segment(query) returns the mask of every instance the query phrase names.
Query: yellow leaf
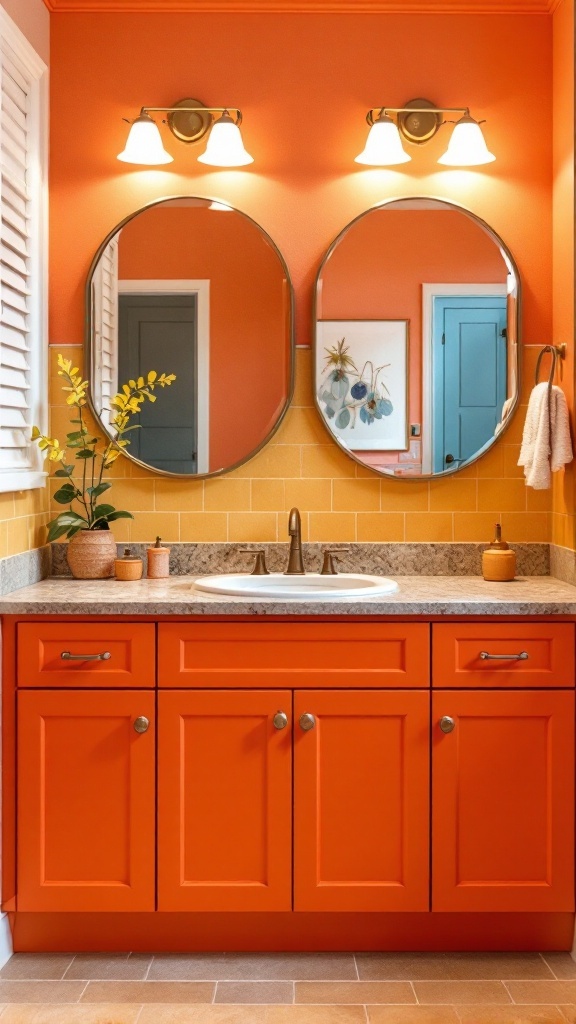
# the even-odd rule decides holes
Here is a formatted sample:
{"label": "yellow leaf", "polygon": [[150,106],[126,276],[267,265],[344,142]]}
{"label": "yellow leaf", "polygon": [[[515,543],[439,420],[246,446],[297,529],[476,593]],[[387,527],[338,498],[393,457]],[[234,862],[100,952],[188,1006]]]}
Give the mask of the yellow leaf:
{"label": "yellow leaf", "polygon": [[144,377],[140,376],[138,379],[137,383],[137,387],[140,388],[144,387],[145,384]]}
{"label": "yellow leaf", "polygon": [[148,376],[148,383],[152,383],[156,380],[157,376],[157,372],[152,370],[153,371],[149,371]]}

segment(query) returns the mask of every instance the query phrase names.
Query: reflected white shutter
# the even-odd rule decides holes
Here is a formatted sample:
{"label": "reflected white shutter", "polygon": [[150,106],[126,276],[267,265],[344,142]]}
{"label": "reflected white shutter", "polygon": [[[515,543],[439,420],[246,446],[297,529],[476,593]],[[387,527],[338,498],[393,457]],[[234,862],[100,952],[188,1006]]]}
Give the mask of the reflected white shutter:
{"label": "reflected white shutter", "polygon": [[105,425],[109,427],[112,397],[118,392],[118,366],[117,362],[118,344],[118,235],[111,240],[102,253],[92,279],[93,316],[95,339],[95,366],[100,367],[100,375],[94,375],[93,389],[95,405]]}
{"label": "reflected white shutter", "polygon": [[33,422],[41,421],[45,384],[41,370],[45,361],[44,300],[45,266],[43,240],[44,227],[40,81],[44,66],[2,11],[0,21],[0,491],[42,485],[37,448],[29,442]]}

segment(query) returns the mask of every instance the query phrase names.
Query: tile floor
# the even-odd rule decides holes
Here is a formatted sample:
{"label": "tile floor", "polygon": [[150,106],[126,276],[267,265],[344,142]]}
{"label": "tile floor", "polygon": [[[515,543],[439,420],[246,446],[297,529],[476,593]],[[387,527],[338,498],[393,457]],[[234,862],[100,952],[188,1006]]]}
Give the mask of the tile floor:
{"label": "tile floor", "polygon": [[567,953],[537,954],[533,953],[467,954],[296,953],[292,954],[97,954],[16,954],[0,971],[0,1024],[557,1024],[576,1023],[576,963]]}

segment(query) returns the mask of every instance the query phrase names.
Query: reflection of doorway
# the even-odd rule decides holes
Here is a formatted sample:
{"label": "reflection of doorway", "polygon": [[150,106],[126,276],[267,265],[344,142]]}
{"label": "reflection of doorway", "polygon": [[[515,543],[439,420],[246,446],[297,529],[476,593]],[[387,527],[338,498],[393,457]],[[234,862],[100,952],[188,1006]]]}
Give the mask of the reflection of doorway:
{"label": "reflection of doorway", "polygon": [[188,474],[209,472],[209,281],[126,281],[118,282],[119,327],[118,370],[120,382],[145,374],[150,370],[175,374],[177,379],[165,395],[158,394],[158,403],[143,406],[140,416],[141,429],[131,433],[130,453],[147,464],[168,472]]}
{"label": "reflection of doorway", "polygon": [[493,437],[500,419],[507,389],[506,289],[504,285],[462,285],[424,285],[423,352],[423,473],[438,473],[467,461],[482,450]]}

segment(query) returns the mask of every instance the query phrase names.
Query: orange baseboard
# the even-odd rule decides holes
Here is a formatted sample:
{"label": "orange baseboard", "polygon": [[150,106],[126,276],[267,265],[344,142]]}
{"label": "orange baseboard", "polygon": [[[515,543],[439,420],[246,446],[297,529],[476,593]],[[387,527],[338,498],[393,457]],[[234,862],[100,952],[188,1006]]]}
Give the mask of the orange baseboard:
{"label": "orange baseboard", "polygon": [[521,913],[500,914],[418,913],[364,914],[260,913],[256,914],[128,913],[23,913],[9,914],[15,952],[72,951],[162,951],[171,952],[250,951],[350,951],[359,950],[406,951],[521,951],[570,950],[574,931],[574,913],[537,914]]}

